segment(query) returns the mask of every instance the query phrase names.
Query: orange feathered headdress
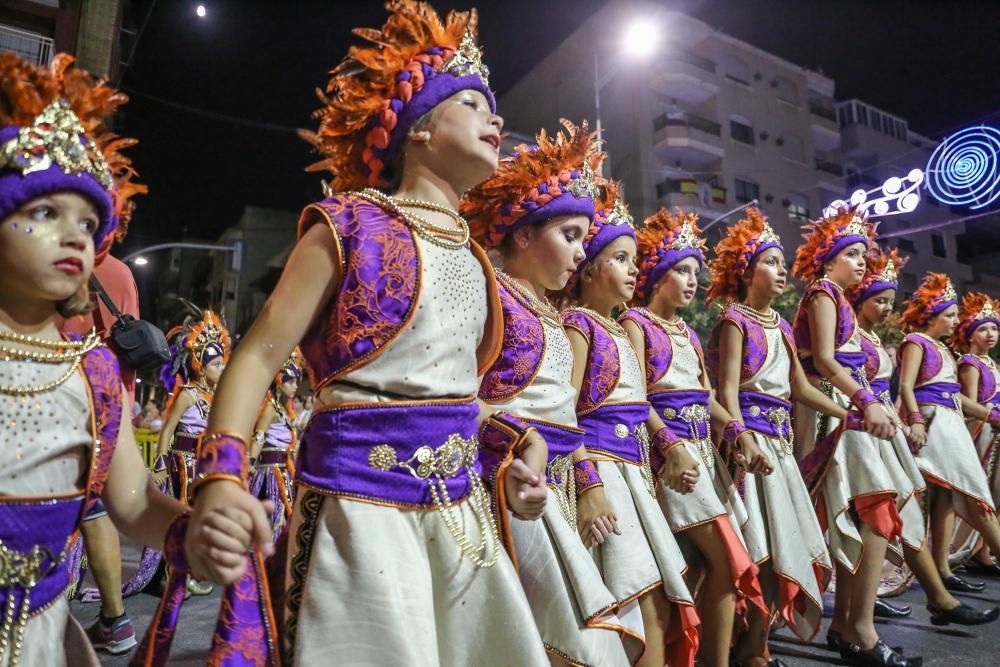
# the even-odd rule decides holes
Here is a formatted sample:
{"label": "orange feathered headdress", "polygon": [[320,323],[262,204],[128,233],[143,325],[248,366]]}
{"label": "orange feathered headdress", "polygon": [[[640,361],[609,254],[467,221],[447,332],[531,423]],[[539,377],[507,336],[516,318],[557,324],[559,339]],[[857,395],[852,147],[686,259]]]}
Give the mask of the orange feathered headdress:
{"label": "orange feathered headdress", "polygon": [[859,284],[847,290],[846,297],[856,307],[868,299],[886,290],[890,289],[898,291],[898,272],[909,261],[908,257],[899,254],[895,247],[885,252],[878,244],[873,243],[866,256],[867,263],[865,276]]}
{"label": "orange feathered headdress", "polygon": [[418,119],[446,98],[462,90],[471,89],[480,91],[487,97],[491,110],[495,110],[495,102],[488,83],[488,72],[475,41],[477,22],[477,12],[449,12],[444,22],[429,4],[412,0],[391,0],[385,4],[390,15],[381,29],[357,28],[352,32],[369,43],[351,47],[347,57],[333,70],[325,91],[317,91],[323,107],[313,115],[321,121],[318,131],[301,133],[323,156],[322,160],[308,167],[307,171],[328,170],[334,174],[333,190],[342,191],[371,186],[384,188],[393,176],[385,171],[398,153],[409,130]]}
{"label": "orange feathered headdress", "polygon": [[703,266],[706,246],[697,223],[698,217],[695,213],[685,212],[678,208],[671,214],[666,208],[662,208],[645,220],[642,226],[637,232],[638,256],[637,262],[639,271],[635,293],[636,301],[646,301],[651,297],[653,289],[668,269],[684,259],[694,256],[698,261],[699,267]]}
{"label": "orange feathered headdress", "polygon": [[909,301],[906,309],[901,316],[901,322],[903,326],[911,330],[924,326],[935,316],[958,302],[957,294],[948,276],[941,273],[930,272],[926,275],[921,284],[914,292]]}
{"label": "orange feathered headdress", "polygon": [[536,145],[518,145],[514,156],[501,161],[493,176],[466,193],[461,206],[462,215],[468,218],[474,239],[490,247],[498,246],[506,235],[519,227],[567,215],[585,215],[593,221],[595,210],[595,200],[600,196],[596,174],[604,157],[596,133],[590,133],[586,120],[579,127],[564,118],[561,122],[563,129],[550,136],[543,128],[536,137]]}
{"label": "orange feathered headdress", "polygon": [[744,211],[744,217],[728,228],[726,234],[714,247],[714,257],[709,263],[711,274],[711,283],[706,296],[708,301],[720,298],[738,300],[741,281],[755,258],[768,249],[776,247],[783,250],[780,239],[770,226],[765,215],[757,208],[749,207]]}
{"label": "orange feathered headdress", "polygon": [[984,293],[972,292],[965,295],[962,299],[959,311],[959,324],[950,341],[953,347],[964,352],[968,350],[971,337],[979,326],[991,322],[1000,328],[1000,305],[993,299]]}
{"label": "orange feathered headdress", "polygon": [[805,243],[798,247],[792,269],[793,276],[809,284],[823,275],[823,265],[848,246],[860,242],[869,248],[876,235],[874,223],[870,222],[854,208],[840,208],[832,215],[803,226]]}
{"label": "orange feathered headdress", "polygon": [[136,140],[115,136],[108,127],[110,117],[128,98],[82,69],[70,68],[74,58],[65,54],[57,54],[49,68],[33,66],[13,53],[0,53],[0,214],[1,220],[32,199],[59,190],[78,191],[92,201],[98,210],[100,223],[93,236],[99,257],[106,253],[113,239],[123,240],[133,209],[132,197],[147,190],[145,186],[131,181],[136,174],[129,159],[120,151],[135,144]]}

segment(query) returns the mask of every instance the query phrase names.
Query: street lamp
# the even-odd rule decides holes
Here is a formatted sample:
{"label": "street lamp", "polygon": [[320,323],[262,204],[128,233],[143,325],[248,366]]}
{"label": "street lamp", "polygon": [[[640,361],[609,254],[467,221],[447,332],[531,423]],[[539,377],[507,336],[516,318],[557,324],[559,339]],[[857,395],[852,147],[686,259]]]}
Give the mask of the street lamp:
{"label": "street lamp", "polygon": [[207,12],[206,8],[203,4],[199,4],[196,8],[195,13],[200,18],[205,18]]}
{"label": "street lamp", "polygon": [[[623,48],[625,54],[635,59],[645,59],[654,53],[659,41],[659,35],[658,26],[654,23],[637,20],[630,24],[623,36],[624,41]],[[600,112],[600,91],[617,75],[620,66],[615,66],[602,76],[600,74],[600,52],[596,49],[593,54],[595,119],[596,128],[599,137],[602,130],[602,124]],[[605,168],[602,161],[601,168],[601,174],[603,177]]]}
{"label": "street lamp", "polygon": [[148,264],[148,259],[143,256],[139,256],[134,259],[133,263],[137,266],[144,266]]}

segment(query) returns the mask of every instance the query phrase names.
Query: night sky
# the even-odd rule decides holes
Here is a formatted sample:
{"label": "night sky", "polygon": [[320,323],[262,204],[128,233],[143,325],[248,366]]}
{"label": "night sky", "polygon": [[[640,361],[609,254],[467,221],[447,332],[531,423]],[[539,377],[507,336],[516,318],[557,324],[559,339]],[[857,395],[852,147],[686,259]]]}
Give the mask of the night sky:
{"label": "night sky", "polygon": [[[212,239],[236,221],[246,203],[294,211],[320,196],[319,174],[305,174],[302,169],[315,159],[293,128],[316,126],[309,114],[318,106],[313,89],[326,85],[327,73],[347,51],[353,26],[379,27],[386,16],[380,0],[203,0],[208,12],[206,19],[195,17],[196,2],[185,0],[138,0],[132,3],[125,27],[136,29],[150,16],[119,86],[131,95],[121,132],[142,142],[131,152],[150,194],[139,199],[126,249],[192,236]],[[911,128],[937,139],[971,122],[987,121],[1000,107],[998,28],[1000,24],[1000,2],[849,0],[666,0],[663,4],[692,15],[736,37],[801,65],[821,70],[836,80],[838,99],[858,97],[909,120]],[[480,0],[480,38],[492,71],[491,84],[501,94],[603,4],[605,0]],[[464,2],[434,1],[439,11],[468,7]]]}

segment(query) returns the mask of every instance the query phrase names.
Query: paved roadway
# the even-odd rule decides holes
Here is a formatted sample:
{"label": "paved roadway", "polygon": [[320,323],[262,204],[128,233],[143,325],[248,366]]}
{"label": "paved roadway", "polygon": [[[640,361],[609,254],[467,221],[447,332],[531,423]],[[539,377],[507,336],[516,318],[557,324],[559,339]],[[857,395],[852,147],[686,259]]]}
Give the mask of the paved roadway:
{"label": "paved roadway", "polygon": [[[903,645],[907,655],[924,655],[924,665],[947,665],[951,667],[1000,665],[1000,622],[968,629],[961,626],[934,627],[930,624],[923,593],[917,584],[909,592],[892,600],[913,605],[913,616],[902,620],[879,622],[880,635],[891,645]],[[170,664],[183,667],[203,665],[219,604],[218,592],[210,596],[189,598],[183,608]],[[785,630],[779,630],[772,641],[772,651],[791,666],[818,666],[843,664],[840,657],[824,648],[825,626],[812,643],[806,643],[797,639]],[[141,638],[159,600],[143,593],[126,600],[126,607]],[[980,606],[1000,604],[1000,580],[988,580],[984,593],[962,597],[968,603]],[[83,605],[75,601],[71,606],[76,617],[85,627],[94,621],[98,612],[97,604]],[[102,656],[102,665],[126,667],[129,656]],[[828,595],[826,601],[829,610],[832,605],[832,596]]]}

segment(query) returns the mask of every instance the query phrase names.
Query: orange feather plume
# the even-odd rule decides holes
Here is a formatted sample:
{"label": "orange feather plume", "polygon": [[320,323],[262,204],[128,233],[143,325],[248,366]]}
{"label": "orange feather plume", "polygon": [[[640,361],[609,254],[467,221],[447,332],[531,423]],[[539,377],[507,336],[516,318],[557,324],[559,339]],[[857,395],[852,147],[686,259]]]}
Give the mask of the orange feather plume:
{"label": "orange feather plume", "polygon": [[0,126],[16,125],[30,126],[34,120],[49,104],[58,99],[66,99],[90,139],[97,145],[107,162],[114,181],[113,199],[115,214],[119,219],[115,237],[119,241],[124,239],[134,208],[133,195],[147,193],[147,187],[131,180],[137,175],[130,160],[121,151],[138,143],[136,139],[122,138],[111,132],[108,125],[112,116],[129,99],[126,95],[107,85],[106,79],[97,80],[85,70],[70,67],[74,60],[72,56],[63,53],[57,54],[48,68],[32,65],[13,53],[0,53]]}
{"label": "orange feather plume", "polygon": [[[970,292],[962,298],[959,310],[959,324],[949,342],[952,347],[962,352],[968,352],[970,340],[976,328],[976,323],[988,317],[992,319],[1000,319],[1000,304],[988,295],[980,292]],[[993,311],[988,315],[983,311]]]}
{"label": "orange feather plume", "polygon": [[428,3],[411,0],[390,0],[385,6],[390,15],[381,29],[357,28],[352,32],[369,43],[351,47],[346,58],[330,72],[331,78],[324,90],[316,90],[322,106],[312,115],[320,121],[318,132],[301,131],[300,135],[314,147],[324,158],[308,167],[307,171],[329,171],[334,174],[333,189],[340,192],[372,185],[364,159],[371,118],[382,113],[383,124],[377,130],[386,136],[376,138],[376,144],[388,145],[388,133],[395,125],[395,115],[388,101],[395,96],[406,102],[422,81],[397,82],[397,75],[409,68],[413,75],[422,77],[420,67],[409,67],[424,60],[433,66],[434,58],[426,54],[433,47],[457,48],[467,30],[475,36],[478,18],[475,10],[464,12],[451,11],[443,21]]}
{"label": "orange feather plume", "polygon": [[[521,145],[517,147],[515,156],[501,161],[494,175],[465,194],[461,206],[461,214],[468,219],[473,237],[482,244],[492,247],[498,246],[506,234],[512,231],[514,223],[529,211],[522,204],[529,200],[540,206],[561,194],[557,184],[568,180],[570,171],[579,171],[586,161],[594,172],[598,173],[605,154],[599,150],[600,143],[595,132],[590,132],[586,119],[578,126],[567,120],[561,119],[563,129],[550,136],[544,128],[537,134],[535,146]],[[607,207],[614,206],[613,197]],[[617,185],[612,196],[617,197]]]}
{"label": "orange feather plume", "polygon": [[758,247],[758,241],[770,228],[765,217],[757,208],[749,207],[744,212],[744,216],[735,224],[728,228],[725,235],[714,247],[714,257],[708,262],[711,278],[710,285],[706,294],[706,302],[720,298],[731,300],[739,300],[740,285],[752,260],[753,250],[748,249]]}
{"label": "orange feather plume", "polygon": [[[855,208],[841,208],[833,215],[803,226],[805,242],[797,248],[792,269],[793,276],[808,284],[820,278],[823,273],[823,256],[832,249],[838,238],[842,237],[855,218],[859,217]],[[876,237],[875,224],[863,218],[860,225],[870,242]]]}
{"label": "orange feather plume", "polygon": [[[860,305],[860,300],[864,292],[877,282],[888,282],[883,275],[891,262],[896,273],[909,262],[909,257],[900,254],[895,247],[885,251],[877,244],[873,243],[866,255],[866,269],[865,276],[859,284],[848,289],[845,295],[851,303],[856,306]],[[896,279],[891,282],[898,282]]]}
{"label": "orange feather plume", "polygon": [[941,273],[929,272],[925,277],[921,284],[913,293],[908,302],[908,306],[901,316],[900,321],[902,326],[909,330],[914,330],[927,324],[931,317],[932,309],[945,295],[948,290],[952,288],[951,281],[947,275]]}

